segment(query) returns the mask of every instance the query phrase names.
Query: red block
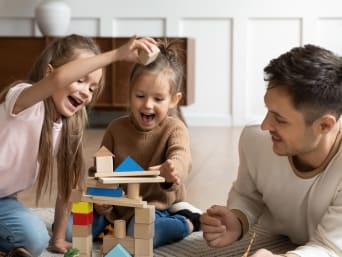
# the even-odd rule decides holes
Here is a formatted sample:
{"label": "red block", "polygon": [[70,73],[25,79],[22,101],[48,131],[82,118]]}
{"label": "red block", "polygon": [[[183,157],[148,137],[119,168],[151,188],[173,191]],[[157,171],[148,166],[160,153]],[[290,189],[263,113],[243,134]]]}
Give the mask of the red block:
{"label": "red block", "polygon": [[88,225],[93,223],[93,212],[91,212],[87,214],[83,214],[75,213],[73,215],[73,224],[76,225]]}

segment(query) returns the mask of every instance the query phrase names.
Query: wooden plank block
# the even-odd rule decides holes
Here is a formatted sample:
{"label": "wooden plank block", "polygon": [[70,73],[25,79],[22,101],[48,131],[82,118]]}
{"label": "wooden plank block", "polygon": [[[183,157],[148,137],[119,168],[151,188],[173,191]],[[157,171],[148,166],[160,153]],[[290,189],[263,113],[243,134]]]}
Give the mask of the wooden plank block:
{"label": "wooden plank block", "polygon": [[118,186],[118,184],[104,184],[100,182],[97,178],[93,177],[88,177],[87,179],[86,186],[89,187],[107,188],[117,188]]}
{"label": "wooden plank block", "polygon": [[165,182],[165,178],[160,176],[155,176],[153,177],[107,177],[99,178],[99,181],[104,184],[113,184],[132,183],[160,183]]}
{"label": "wooden plank block", "polygon": [[118,172],[116,171],[111,174],[99,174],[98,176],[95,174],[96,177],[101,177],[99,178],[106,177],[137,177],[154,176],[158,176],[160,175],[160,171],[159,170],[155,170],[151,171],[148,170],[144,171],[126,171],[128,172],[122,171]]}
{"label": "wooden plank block", "polygon": [[101,196],[97,196],[83,195],[82,197],[82,201],[92,202],[102,204],[107,204],[120,206],[133,207],[137,207],[141,208],[147,206],[147,202],[140,199],[129,199],[126,197],[122,197],[118,198]]}

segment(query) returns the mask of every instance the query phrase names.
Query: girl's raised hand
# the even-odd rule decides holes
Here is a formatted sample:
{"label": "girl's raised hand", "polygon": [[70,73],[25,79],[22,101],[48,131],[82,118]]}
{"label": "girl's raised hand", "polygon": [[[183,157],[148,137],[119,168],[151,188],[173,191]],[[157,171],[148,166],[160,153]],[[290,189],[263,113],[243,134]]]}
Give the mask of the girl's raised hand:
{"label": "girl's raised hand", "polygon": [[138,51],[138,50],[142,50],[148,52],[148,53],[152,52],[152,45],[156,45],[157,43],[153,38],[149,37],[138,38],[135,34],[129,41],[117,49],[117,56],[118,60],[123,61],[135,62],[139,62]]}

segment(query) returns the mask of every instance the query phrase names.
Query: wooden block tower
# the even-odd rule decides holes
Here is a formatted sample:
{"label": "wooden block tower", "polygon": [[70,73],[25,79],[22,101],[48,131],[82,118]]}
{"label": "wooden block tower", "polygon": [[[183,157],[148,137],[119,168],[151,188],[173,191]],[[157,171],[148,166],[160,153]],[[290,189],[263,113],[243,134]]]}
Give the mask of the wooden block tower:
{"label": "wooden block tower", "polygon": [[[87,184],[88,190],[80,194],[76,191],[80,199],[77,201],[83,201],[82,206],[89,204],[88,209],[83,210],[83,214],[89,214],[91,205],[91,218],[88,216],[77,219],[73,226],[73,247],[80,248],[82,257],[91,257],[91,251],[92,239],[91,234],[92,212],[92,203],[106,204],[110,205],[130,207],[135,208],[135,216],[134,233],[133,237],[126,235],[126,224],[125,220],[115,220],[114,225],[114,235],[106,235],[103,239],[103,247],[102,252],[110,255],[107,257],[113,257],[115,252],[119,252],[123,249],[136,257],[153,257],[153,242],[154,232],[155,210],[154,206],[150,205],[145,201],[144,202],[139,194],[140,183],[160,183],[165,182],[165,179],[159,175],[160,171],[151,171],[137,170],[140,166],[134,162],[131,158],[126,159],[119,170],[114,172],[109,161],[113,159],[113,155],[107,148],[101,148],[95,156],[96,172],[94,177],[88,177]],[[120,184],[127,184],[127,192],[120,195],[98,194],[98,191],[93,195],[94,189],[110,189],[117,190]],[[78,223],[87,224],[88,228],[81,231],[77,225]],[[81,214],[79,208],[73,207],[73,214]],[[125,171],[122,167],[127,167],[128,171]],[[100,165],[100,170],[96,165]],[[120,248],[112,251],[116,247]],[[103,160],[102,157],[108,157]],[[76,204],[81,205],[81,203]]]}
{"label": "wooden block tower", "polygon": [[92,234],[93,212],[93,204],[89,202],[72,202],[73,223],[72,228],[73,248],[77,248],[80,252],[79,253],[81,257],[88,257],[92,256]]}

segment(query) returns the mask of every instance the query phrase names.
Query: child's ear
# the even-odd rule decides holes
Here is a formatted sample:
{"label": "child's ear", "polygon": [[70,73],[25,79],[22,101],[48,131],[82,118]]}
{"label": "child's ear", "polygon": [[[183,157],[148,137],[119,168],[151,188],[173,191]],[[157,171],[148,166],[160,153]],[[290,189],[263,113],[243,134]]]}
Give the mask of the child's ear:
{"label": "child's ear", "polygon": [[170,104],[170,108],[175,108],[178,104],[182,97],[182,93],[180,92],[176,93],[176,94],[172,96]]}
{"label": "child's ear", "polygon": [[54,69],[52,65],[50,64],[49,63],[45,73],[45,76],[47,76],[52,73]]}

